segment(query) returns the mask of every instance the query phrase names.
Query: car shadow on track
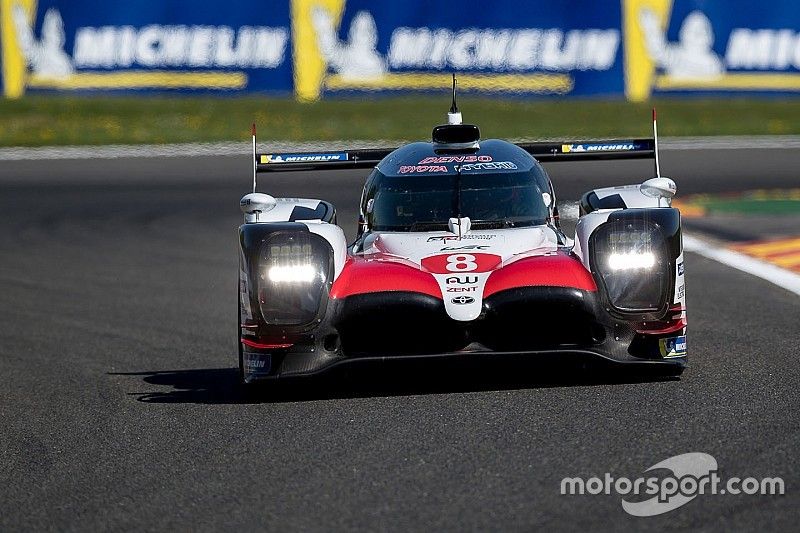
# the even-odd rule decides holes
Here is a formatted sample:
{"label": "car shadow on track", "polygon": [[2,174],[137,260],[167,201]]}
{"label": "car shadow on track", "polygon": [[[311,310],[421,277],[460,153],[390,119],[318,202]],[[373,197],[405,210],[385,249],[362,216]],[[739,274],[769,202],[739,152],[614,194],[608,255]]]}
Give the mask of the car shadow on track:
{"label": "car shadow on track", "polygon": [[466,361],[390,362],[355,364],[333,368],[322,376],[285,380],[244,387],[238,382],[238,368],[198,369],[121,373],[109,374],[140,377],[146,384],[158,386],[159,390],[132,394],[139,401],[147,403],[180,403],[219,404],[291,402],[388,396],[418,395],[561,387],[610,385],[668,381],[677,381],[676,377],[660,375],[657,369],[628,368],[580,358],[566,358],[562,355],[555,360],[498,362],[488,365]]}

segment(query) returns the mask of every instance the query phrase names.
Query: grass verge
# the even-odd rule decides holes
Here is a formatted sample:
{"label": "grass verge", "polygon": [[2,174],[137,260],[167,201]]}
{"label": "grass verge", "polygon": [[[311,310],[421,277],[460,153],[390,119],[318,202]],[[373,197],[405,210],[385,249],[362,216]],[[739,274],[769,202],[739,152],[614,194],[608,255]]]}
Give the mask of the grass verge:
{"label": "grass verge", "polygon": [[[449,105],[446,96],[330,99],[311,104],[302,104],[293,100],[258,97],[98,97],[32,96],[17,100],[0,100],[0,146],[80,145],[202,142],[247,140],[250,122],[257,121],[262,139],[299,141],[350,139],[423,139],[428,137],[432,126],[443,121]],[[479,124],[483,137],[532,138],[575,138],[648,136],[650,132],[650,107],[655,104],[659,111],[659,134],[669,136],[800,134],[800,100],[762,99],[715,99],[663,100],[645,104],[634,104],[618,101],[579,100],[559,101],[475,98],[466,96],[459,102],[466,121]]]}

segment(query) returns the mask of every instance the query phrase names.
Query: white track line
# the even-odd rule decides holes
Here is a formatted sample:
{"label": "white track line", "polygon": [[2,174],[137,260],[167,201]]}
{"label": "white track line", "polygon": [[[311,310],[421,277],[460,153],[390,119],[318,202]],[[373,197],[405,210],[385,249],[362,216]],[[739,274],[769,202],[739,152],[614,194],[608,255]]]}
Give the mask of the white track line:
{"label": "white track line", "polygon": [[683,239],[684,251],[697,254],[768,281],[795,294],[800,295],[800,275],[772,264],[729,249],[723,248],[717,244],[684,234]]}
{"label": "white track line", "polygon": [[[246,155],[250,153],[250,141],[235,142],[201,143],[152,145],[64,146],[24,147],[12,147],[0,148],[0,161],[23,160],[103,159],[130,158],[219,156],[230,155]],[[739,149],[800,149],[800,136],[771,136],[751,137],[721,136],[719,137],[669,138],[660,139],[659,145],[662,150],[716,150]],[[363,140],[349,140],[296,142],[259,140],[259,147],[266,152],[287,152],[340,150],[348,148],[381,148],[397,146],[409,141]],[[538,139],[514,139],[514,141],[529,141]]]}

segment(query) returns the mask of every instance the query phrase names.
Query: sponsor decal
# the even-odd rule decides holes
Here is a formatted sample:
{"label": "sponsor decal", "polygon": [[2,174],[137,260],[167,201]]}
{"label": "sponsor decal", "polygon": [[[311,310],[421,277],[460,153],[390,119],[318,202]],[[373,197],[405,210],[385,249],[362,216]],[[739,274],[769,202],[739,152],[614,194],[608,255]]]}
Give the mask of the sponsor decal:
{"label": "sponsor decal", "polygon": [[562,145],[562,153],[577,153],[592,152],[615,151],[628,151],[637,149],[635,143],[619,143],[617,144],[566,144]]}
{"label": "sponsor decal", "polygon": [[678,287],[676,299],[678,300],[682,300],[684,298],[685,294],[685,284],[683,284]]}
{"label": "sponsor decal", "polygon": [[490,162],[493,160],[491,156],[485,155],[462,155],[460,156],[449,156],[427,157],[418,163],[422,165],[429,164],[460,163]]}
{"label": "sponsor decal", "polygon": [[448,251],[469,250],[485,250],[490,248],[490,245],[465,245],[463,246],[445,247],[441,248],[441,251]]}
{"label": "sponsor decal", "polygon": [[[241,318],[246,322],[252,321],[252,315],[250,303],[247,274],[240,267],[239,272],[239,278],[240,310]],[[249,325],[242,324],[243,329],[244,328],[258,327]]]}
{"label": "sponsor decal", "polygon": [[675,337],[659,339],[659,346],[661,355],[665,358],[686,356],[687,351],[686,340],[686,336]]}
{"label": "sponsor decal", "polygon": [[448,167],[441,165],[404,165],[400,166],[398,171],[400,174],[419,173],[444,173],[448,172]]}
{"label": "sponsor decal", "polygon": [[[468,234],[462,236],[460,240],[491,240],[497,236],[493,234]],[[455,240],[459,240],[459,236],[453,235],[445,235],[443,236],[435,236],[427,238],[427,242],[434,242],[441,241],[445,242]]]}
{"label": "sponsor decal", "polygon": [[[672,0],[623,0],[623,14],[625,93],[630,101],[646,101],[653,92],[722,91],[800,91],[800,41],[797,28],[779,26],[797,23],[795,2],[772,2],[767,11],[771,16],[756,18],[773,24],[772,28],[757,28],[747,27],[753,20],[745,3],[732,5],[696,2],[691,5],[702,9],[688,9],[685,4],[676,9]],[[737,20],[736,11],[743,15]],[[674,19],[673,13],[682,13]]]}
{"label": "sponsor decal", "polygon": [[470,292],[475,292],[477,291],[477,287],[472,286],[474,287],[448,287],[445,291],[449,293]]}
{"label": "sponsor decal", "polygon": [[458,305],[467,305],[475,302],[475,299],[471,297],[467,296],[458,296],[451,299],[451,302]]}
{"label": "sponsor decal", "polygon": [[682,262],[677,265],[677,269],[678,273],[679,276],[684,275],[684,263]]}
{"label": "sponsor decal", "polygon": [[424,258],[421,262],[422,267],[429,272],[434,273],[443,274],[472,273],[489,272],[495,268],[500,264],[502,259],[499,255],[483,253],[458,253],[454,254],[444,254],[436,255]]}
{"label": "sponsor decal", "polygon": [[468,284],[474,284],[478,282],[478,276],[462,276],[464,277],[456,276],[451,276],[445,279],[445,284],[459,284],[463,285]]}
{"label": "sponsor decal", "polygon": [[518,168],[515,163],[508,161],[501,161],[499,162],[478,163],[470,164],[464,164],[457,166],[461,172],[468,172],[486,170],[514,170]]}
{"label": "sponsor decal", "polygon": [[[89,2],[61,2],[55,7],[53,2],[30,0],[0,0],[0,47],[4,96],[18,99],[28,88],[51,90],[184,89],[242,90],[248,87],[250,73],[260,69],[276,69],[285,63],[289,40],[289,25],[281,27],[245,25],[239,26],[206,24],[202,25],[139,23],[133,21],[152,19],[156,14],[144,17],[124,9],[118,12],[106,8],[94,9]],[[40,20],[38,4],[49,5]],[[97,25],[81,25],[82,20],[96,21]]]}
{"label": "sponsor decal", "polygon": [[264,154],[260,156],[260,164],[310,162],[347,161],[347,153],[336,153],[316,154],[310,153],[308,154]]}
{"label": "sponsor decal", "polygon": [[194,9],[190,2],[142,0],[132,9],[124,3],[83,0],[0,0],[0,65],[4,96],[17,99],[28,90],[223,90],[285,93],[292,90],[299,101],[318,100],[324,93],[364,91],[439,91],[449,86],[450,72],[461,72],[460,85],[465,91],[533,95],[623,95],[639,103],[656,94],[707,92],[727,94],[733,92],[800,93],[800,13],[794,0],[776,0],[760,11],[745,1],[703,2],[696,0],[625,0],[612,4],[582,0],[570,4],[570,9],[552,10],[544,0],[516,3],[506,0],[494,4],[490,16],[474,10],[449,10],[444,2],[432,6],[420,0],[405,3],[403,9],[364,0],[288,0],[271,4],[267,11],[255,0],[244,0],[233,9],[221,2]]}
{"label": "sponsor decal", "polygon": [[244,365],[246,370],[249,370],[260,374],[267,373],[271,370],[271,361],[272,357],[269,355],[265,355],[255,356],[251,354],[244,354]]}
{"label": "sponsor decal", "polygon": [[[345,0],[294,0],[292,28],[294,53],[295,91],[299,100],[318,100],[324,91],[417,90],[436,90],[445,85],[451,71],[480,73],[474,76],[463,75],[460,82],[464,90],[519,93],[566,94],[574,90],[576,77],[588,71],[605,72],[617,68],[621,38],[619,27],[561,29],[556,27],[488,28],[478,19],[462,18],[461,22],[446,23],[447,28],[439,25],[387,27],[382,11],[378,6],[359,10],[345,19]],[[412,4],[405,9],[412,12],[420,10],[422,4]],[[604,17],[603,26],[611,21]],[[395,18],[409,20],[409,16]]]}

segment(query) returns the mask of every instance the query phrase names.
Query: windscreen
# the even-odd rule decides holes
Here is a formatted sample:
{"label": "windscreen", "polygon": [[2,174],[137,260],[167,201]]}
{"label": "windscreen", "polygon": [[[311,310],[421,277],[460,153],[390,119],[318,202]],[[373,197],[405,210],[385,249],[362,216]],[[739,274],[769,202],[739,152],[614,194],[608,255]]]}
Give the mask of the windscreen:
{"label": "windscreen", "polygon": [[446,229],[449,218],[459,216],[470,217],[473,229],[494,229],[508,227],[521,227],[545,224],[548,216],[548,209],[542,197],[542,192],[536,182],[535,168],[529,171],[480,174],[456,174],[425,176],[405,176],[389,177],[378,174],[370,222],[370,227],[376,231],[433,231]]}

